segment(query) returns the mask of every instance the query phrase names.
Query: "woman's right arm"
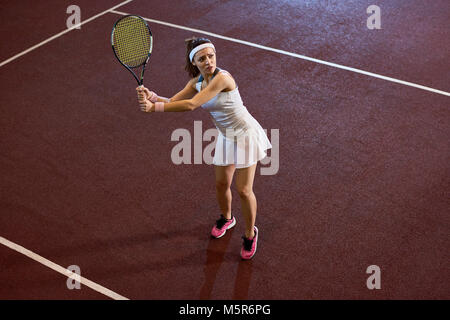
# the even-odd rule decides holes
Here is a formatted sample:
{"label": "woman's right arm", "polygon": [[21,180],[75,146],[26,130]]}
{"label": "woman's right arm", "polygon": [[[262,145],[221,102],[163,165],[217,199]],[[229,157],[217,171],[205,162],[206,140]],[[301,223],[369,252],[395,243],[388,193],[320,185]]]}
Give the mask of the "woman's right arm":
{"label": "woman's right arm", "polygon": [[[195,89],[195,85],[197,81],[198,77],[190,80],[185,87],[185,88],[180,91],[171,98],[167,98],[159,96],[152,92],[147,88],[143,87],[143,88],[140,87],[136,88],[138,95],[138,100],[143,103],[147,100],[166,103],[178,101],[183,100],[188,100],[193,98],[197,94],[197,90]],[[152,95],[157,97],[156,101],[151,99]]]}

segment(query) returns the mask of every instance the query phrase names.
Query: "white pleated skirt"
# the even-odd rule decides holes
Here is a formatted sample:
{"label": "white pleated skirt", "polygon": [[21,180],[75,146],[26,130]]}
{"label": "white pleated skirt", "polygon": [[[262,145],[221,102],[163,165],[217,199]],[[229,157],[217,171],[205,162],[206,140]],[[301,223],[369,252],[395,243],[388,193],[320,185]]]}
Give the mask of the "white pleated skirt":
{"label": "white pleated skirt", "polygon": [[230,138],[226,137],[219,131],[217,138],[214,157],[213,160],[213,164],[219,166],[226,166],[234,164],[236,168],[246,168],[253,165],[267,156],[266,150],[273,148],[264,130],[259,125],[255,128],[247,129],[246,133],[236,138]]}

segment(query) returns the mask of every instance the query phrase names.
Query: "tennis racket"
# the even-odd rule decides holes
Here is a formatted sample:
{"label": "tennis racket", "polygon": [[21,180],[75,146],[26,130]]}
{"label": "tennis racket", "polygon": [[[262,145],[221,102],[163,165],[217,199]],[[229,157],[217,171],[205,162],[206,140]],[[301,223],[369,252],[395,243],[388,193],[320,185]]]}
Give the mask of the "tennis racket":
{"label": "tennis racket", "polygon": [[117,20],[113,27],[111,35],[111,45],[116,58],[126,69],[130,71],[136,80],[139,86],[143,85],[145,67],[151,55],[153,44],[153,37],[151,31],[146,22],[142,17],[134,15],[127,15]]}

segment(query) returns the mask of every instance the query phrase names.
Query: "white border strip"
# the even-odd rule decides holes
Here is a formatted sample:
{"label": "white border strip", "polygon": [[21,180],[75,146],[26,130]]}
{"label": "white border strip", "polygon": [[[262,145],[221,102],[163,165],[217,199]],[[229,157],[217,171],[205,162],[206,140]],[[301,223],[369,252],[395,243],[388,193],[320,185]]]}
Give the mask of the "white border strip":
{"label": "white border strip", "polygon": [[[294,53],[261,45],[250,42],[228,37],[213,33],[198,29],[191,28],[154,19],[144,18],[146,20],[150,22],[175,28],[203,34],[213,37],[257,48],[268,51],[274,52],[285,55],[333,67],[369,76],[381,79],[424,90],[443,95],[450,96],[450,93],[421,85],[397,79],[362,70],[338,64],[325,61]],[[114,10],[113,10],[109,12],[120,15],[129,15],[126,13]]]}
{"label": "white border strip", "polygon": [[83,21],[79,24],[75,25],[74,26],[63,31],[43,41],[28,49],[23,51],[16,55],[0,63],[0,67],[1,67],[18,58],[30,52],[51,41],[69,32],[74,29],[95,19],[111,11],[132,1],[134,0],[127,0],[115,6],[96,15]]}
{"label": "white border strip", "polygon": [[100,285],[85,278],[74,273],[69,270],[64,268],[57,264],[52,262],[37,254],[0,236],[0,243],[46,266],[51,269],[60,273],[67,277],[77,281],[86,286],[96,291],[113,299],[118,300],[129,300],[129,299],[114,292]]}

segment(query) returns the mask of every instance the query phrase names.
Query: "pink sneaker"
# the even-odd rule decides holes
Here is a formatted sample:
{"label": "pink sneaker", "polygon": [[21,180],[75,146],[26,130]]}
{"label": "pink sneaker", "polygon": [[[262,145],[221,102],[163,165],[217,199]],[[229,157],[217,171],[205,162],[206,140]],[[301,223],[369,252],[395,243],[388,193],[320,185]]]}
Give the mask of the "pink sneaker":
{"label": "pink sneaker", "polygon": [[255,235],[253,239],[249,239],[244,236],[242,237],[243,241],[243,245],[240,253],[242,258],[243,259],[247,260],[252,258],[256,252],[257,247],[258,235],[258,230],[256,226],[254,226],[254,229]]}
{"label": "pink sneaker", "polygon": [[234,216],[229,220],[227,220],[222,214],[220,218],[220,219],[217,220],[215,225],[212,229],[211,231],[211,235],[216,238],[220,238],[221,237],[225,234],[228,229],[230,229],[235,226],[236,222],[236,220]]}

